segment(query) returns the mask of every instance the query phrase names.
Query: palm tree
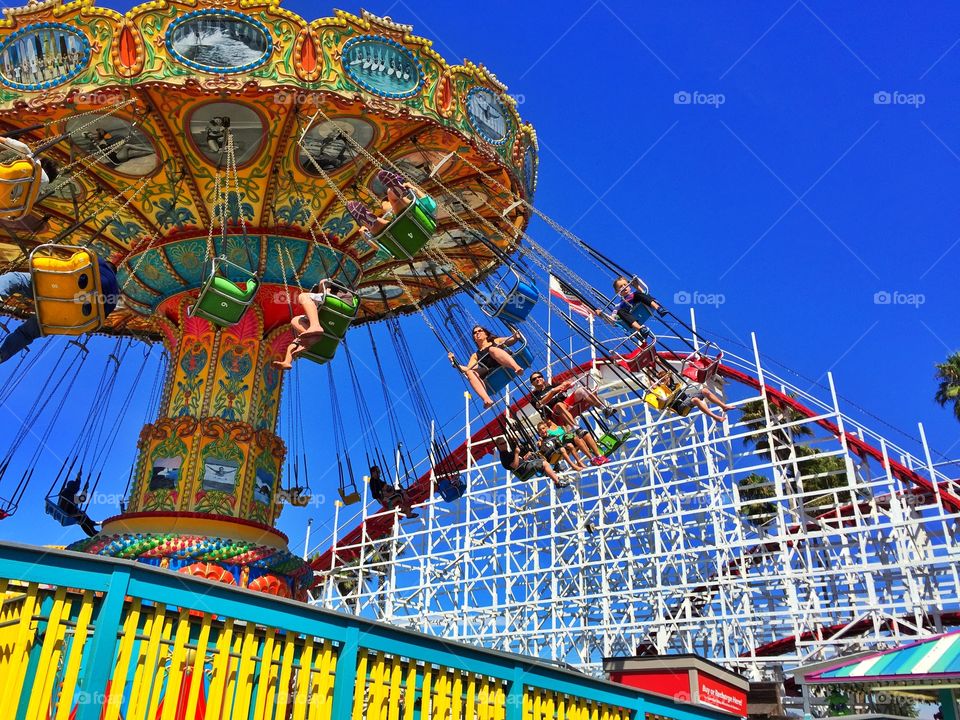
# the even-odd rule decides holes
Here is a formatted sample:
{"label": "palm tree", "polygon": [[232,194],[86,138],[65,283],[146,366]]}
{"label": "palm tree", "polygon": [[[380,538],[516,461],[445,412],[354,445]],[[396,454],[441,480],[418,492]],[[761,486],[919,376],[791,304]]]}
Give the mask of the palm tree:
{"label": "palm tree", "polygon": [[[753,443],[757,450],[764,451],[769,449],[766,415],[763,400],[759,399],[746,403],[742,407],[741,422],[752,433],[744,438],[744,443]],[[782,461],[789,459],[790,455],[789,447],[795,438],[813,436],[811,428],[806,423],[787,428],[777,427],[771,431],[774,443],[774,450],[778,458]],[[771,424],[781,425],[801,421],[805,416],[790,406],[781,404],[773,398],[769,398]]]}
{"label": "palm tree", "polygon": [[960,422],[960,351],[948,356],[947,361],[936,365],[937,372],[936,377],[939,383],[935,399],[942,408],[949,403],[953,403],[953,412],[956,419]]}

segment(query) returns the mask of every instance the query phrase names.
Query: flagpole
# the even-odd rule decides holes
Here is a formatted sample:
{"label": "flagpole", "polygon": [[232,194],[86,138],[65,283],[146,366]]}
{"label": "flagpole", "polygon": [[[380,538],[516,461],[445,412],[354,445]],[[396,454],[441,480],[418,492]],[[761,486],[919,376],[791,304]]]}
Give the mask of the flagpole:
{"label": "flagpole", "polygon": [[597,358],[596,347],[594,335],[594,317],[592,313],[588,315],[589,330],[591,349],[591,369],[595,369]]}
{"label": "flagpole", "polygon": [[552,355],[551,351],[552,333],[552,293],[550,288],[552,277],[552,273],[551,266],[548,266],[548,290],[547,294],[548,298],[547,338],[546,356],[547,376],[547,383],[552,382]]}

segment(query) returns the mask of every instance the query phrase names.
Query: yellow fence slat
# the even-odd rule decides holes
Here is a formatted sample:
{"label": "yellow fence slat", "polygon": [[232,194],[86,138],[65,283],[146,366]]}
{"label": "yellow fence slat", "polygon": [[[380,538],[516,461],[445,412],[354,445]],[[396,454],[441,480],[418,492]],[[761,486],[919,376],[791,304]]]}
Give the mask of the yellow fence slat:
{"label": "yellow fence slat", "polygon": [[73,703],[73,697],[76,689],[83,652],[87,641],[87,634],[94,607],[94,594],[92,590],[86,590],[83,595],[72,642],[69,651],[69,658],[66,665],[55,720],[68,720]]}
{"label": "yellow fence slat", "polygon": [[387,695],[387,720],[401,720],[400,715],[403,693],[403,661],[398,657],[394,657],[390,666],[389,691]]}
{"label": "yellow fence slat", "polygon": [[[200,692],[204,685],[205,658],[211,630],[212,616],[205,613],[203,616],[197,641],[197,647],[194,652],[190,670],[190,687],[187,698],[184,717],[189,718],[195,718]],[[189,654],[187,660],[189,663]]]}
{"label": "yellow fence slat", "polygon": [[[127,709],[126,720],[142,720],[143,712],[140,711],[140,698],[139,691],[143,684],[142,680],[145,670],[145,659],[148,643],[148,639],[138,639],[136,643],[136,654],[135,667]],[[142,633],[146,638],[150,636],[153,626],[156,621],[155,608],[143,608],[144,621]]]}
{"label": "yellow fence slat", "polygon": [[322,661],[324,646],[324,642],[316,642],[314,645],[314,651],[310,666],[310,672],[308,678],[308,694],[309,700],[307,708],[307,720],[312,720],[316,717],[320,706],[319,691],[321,680],[321,674],[319,667]]}
{"label": "yellow fence slat", "polygon": [[435,712],[437,716],[443,717],[450,712],[451,704],[451,694],[452,684],[448,669],[442,669],[437,679],[434,696],[435,702]]}
{"label": "yellow fence slat", "polygon": [[117,661],[106,698],[106,707],[104,720],[118,720],[128,674],[130,661],[132,656],[141,615],[141,600],[135,597],[126,609],[126,614],[123,620],[122,633],[120,640]]}
{"label": "yellow fence slat", "polygon": [[280,672],[275,716],[278,720],[287,718],[287,709],[291,693],[291,684],[294,658],[296,651],[296,635],[288,630],[285,636],[281,657]]}
{"label": "yellow fence slat", "polygon": [[461,718],[463,710],[463,676],[461,672],[456,672],[452,683],[451,714],[452,718]]}
{"label": "yellow fence slat", "polygon": [[179,702],[183,682],[187,669],[187,645],[191,628],[190,611],[185,608],[181,608],[176,621],[176,631],[174,635],[174,643],[164,696],[164,706],[160,720],[174,720]]}
{"label": "yellow fence slat", "polygon": [[147,667],[152,668],[150,675],[152,686],[147,707],[147,720],[154,720],[158,715],[158,711],[166,678],[169,676],[164,660],[167,654],[167,650],[171,645],[171,639],[176,618],[164,615],[161,626],[161,634],[154,661]]}
{"label": "yellow fence slat", "polygon": [[147,641],[141,641],[138,651],[138,658],[137,667],[131,689],[131,699],[126,720],[146,720],[153,680],[153,676],[156,672],[157,658],[164,625],[165,608],[161,603],[154,606],[147,618],[144,629]]}
{"label": "yellow fence slat", "polygon": [[387,681],[389,676],[388,665],[384,653],[380,652],[376,657],[374,669],[371,673],[367,711],[367,716],[373,720],[386,720],[385,712],[387,707],[388,693]]}
{"label": "yellow fence slat", "polygon": [[217,638],[216,645],[216,653],[213,663],[207,703],[207,717],[220,719],[225,691],[230,650],[232,645],[233,629],[234,620],[228,617]]}
{"label": "yellow fence slat", "polygon": [[478,677],[471,675],[466,678],[466,695],[464,709],[464,717],[474,718],[478,717],[477,704],[476,706],[477,696],[477,687]]}
{"label": "yellow fence slat", "polygon": [[57,672],[56,660],[59,655],[57,649],[62,642],[61,627],[62,615],[69,604],[66,600],[66,587],[61,587],[56,590],[47,623],[38,663],[33,673],[34,683],[28,704],[27,717],[32,718],[40,718],[46,716],[51,698],[52,688]]}
{"label": "yellow fence slat", "polygon": [[244,633],[241,652],[237,670],[236,683],[236,698],[234,708],[231,717],[248,718],[254,686],[253,679],[258,641],[256,630],[256,625],[252,622],[248,622]]}
{"label": "yellow fence slat", "polygon": [[358,659],[355,688],[354,686],[354,698],[352,720],[365,720],[363,709],[367,675],[368,657],[365,652],[361,652]]}
{"label": "yellow fence slat", "polygon": [[422,686],[420,718],[430,718],[432,715],[433,671],[431,665],[425,664]]}
{"label": "yellow fence slat", "polygon": [[268,697],[272,697],[275,692],[276,675],[274,662],[276,629],[272,628],[267,628],[265,633],[260,655],[260,666],[259,681],[256,686],[256,701],[254,709],[254,718],[268,718],[272,704],[268,704]]}
{"label": "yellow fence slat", "polygon": [[20,616],[12,636],[11,658],[7,670],[7,681],[0,696],[0,717],[14,717],[25,688],[22,677],[25,672],[28,658],[36,639],[37,627],[34,623],[34,615],[39,609],[38,597],[39,591],[37,583],[31,583],[27,589],[20,612]]}
{"label": "yellow fence slat", "polygon": [[410,660],[406,669],[406,675],[404,695],[404,709],[403,720],[414,720],[415,716],[416,702],[417,664]]}
{"label": "yellow fence slat", "polygon": [[236,634],[233,639],[233,645],[231,655],[228,661],[228,664],[222,714],[224,718],[234,718],[233,708],[237,693],[240,657],[246,632],[250,628],[250,623],[247,623],[243,634]]}
{"label": "yellow fence slat", "polygon": [[316,670],[318,678],[317,694],[311,703],[310,720],[330,720],[332,713],[332,704],[337,658],[331,641],[325,639],[322,650],[317,659]]}
{"label": "yellow fence slat", "polygon": [[297,673],[296,692],[294,704],[293,720],[305,720],[308,707],[310,684],[310,677],[312,673],[313,652],[314,639],[308,636],[305,640],[300,656],[299,669]]}

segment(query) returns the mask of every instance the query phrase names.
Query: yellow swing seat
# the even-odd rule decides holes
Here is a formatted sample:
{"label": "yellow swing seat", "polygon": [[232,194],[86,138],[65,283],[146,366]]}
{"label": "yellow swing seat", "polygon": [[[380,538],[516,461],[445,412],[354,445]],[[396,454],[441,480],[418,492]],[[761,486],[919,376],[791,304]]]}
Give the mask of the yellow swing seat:
{"label": "yellow swing seat", "polygon": [[98,260],[95,252],[81,247],[48,244],[35,247],[30,257],[30,267],[36,315],[42,335],[69,335],[74,336],[96,331],[103,325],[105,317],[104,304]]}
{"label": "yellow swing seat", "polygon": [[31,211],[39,196],[42,179],[42,169],[39,161],[31,157],[20,157],[14,160],[0,164],[0,220],[7,221],[16,221],[24,219]]}
{"label": "yellow swing seat", "polygon": [[644,396],[644,401],[656,410],[661,411],[670,408],[679,393],[679,389],[674,389],[669,385],[665,383],[661,383],[650,388]]}
{"label": "yellow swing seat", "polygon": [[354,480],[350,479],[349,481],[342,481],[338,491],[344,506],[348,506],[360,502],[361,498],[359,491]]}

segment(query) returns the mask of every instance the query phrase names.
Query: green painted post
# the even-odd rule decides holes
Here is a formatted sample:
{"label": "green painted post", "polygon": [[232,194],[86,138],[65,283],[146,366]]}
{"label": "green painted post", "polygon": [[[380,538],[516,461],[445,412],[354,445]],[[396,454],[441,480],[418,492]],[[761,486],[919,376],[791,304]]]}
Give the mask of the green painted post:
{"label": "green painted post", "polygon": [[357,667],[359,652],[359,628],[352,626],[347,629],[346,637],[338,652],[334,682],[334,688],[331,718],[352,718],[352,708],[355,685],[357,681]]}
{"label": "green painted post", "polygon": [[505,720],[523,720],[524,670],[521,666],[514,666],[513,678],[510,684],[507,695],[507,703]]}
{"label": "green painted post", "polygon": [[75,720],[100,720],[106,698],[107,685],[114,667],[114,662],[122,618],[124,604],[130,579],[130,572],[128,568],[120,567],[113,570],[108,591],[103,599],[97,615],[88,655],[85,659],[85,668],[79,678],[77,690],[81,699],[77,709]]}
{"label": "green painted post", "polygon": [[955,695],[953,689],[943,689],[938,692],[938,698],[940,703],[943,720],[958,720],[957,704]]}

